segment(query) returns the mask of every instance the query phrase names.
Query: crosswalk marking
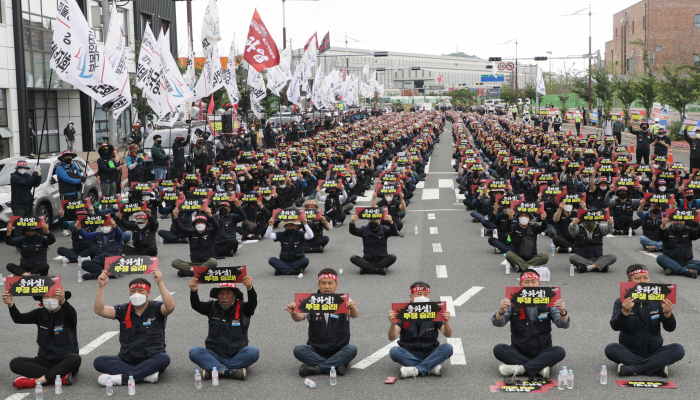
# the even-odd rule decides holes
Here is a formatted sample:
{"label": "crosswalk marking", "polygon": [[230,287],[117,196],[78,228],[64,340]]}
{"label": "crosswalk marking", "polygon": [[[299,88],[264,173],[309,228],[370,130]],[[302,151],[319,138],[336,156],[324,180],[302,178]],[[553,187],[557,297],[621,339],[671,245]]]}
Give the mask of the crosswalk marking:
{"label": "crosswalk marking", "polygon": [[483,287],[477,286],[476,286],[471,287],[471,288],[454,300],[454,305],[457,306],[461,306],[480,291],[484,288]]}
{"label": "crosswalk marking", "polygon": [[421,200],[435,200],[439,199],[439,189],[425,189],[424,187]]}
{"label": "crosswalk marking", "polygon": [[435,215],[434,213],[430,213],[429,215],[428,213],[428,218],[429,220],[433,220],[435,219]]}
{"label": "crosswalk marking", "polygon": [[17,393],[15,394],[14,394],[5,399],[6,400],[19,400],[23,399],[28,396],[29,396],[29,393]]}
{"label": "crosswalk marking", "polygon": [[438,234],[438,228],[436,227],[430,227],[429,230],[430,230],[430,234]]}
{"label": "crosswalk marking", "polygon": [[111,331],[105,333],[85,346],[79,350],[79,355],[83,356],[88,354],[96,348],[110,339],[119,333],[119,331]]}
{"label": "crosswalk marking", "polygon": [[425,182],[423,181],[421,181],[417,183],[416,186],[417,189],[422,189],[424,188]]}
{"label": "crosswalk marking", "polygon": [[448,278],[446,267],[446,265],[436,265],[436,272],[437,278]]}
{"label": "crosswalk marking", "polygon": [[452,345],[453,349],[453,354],[450,359],[451,365],[466,365],[466,361],[463,347],[461,338],[447,338],[448,344]]}
{"label": "crosswalk marking", "polygon": [[450,312],[450,317],[455,317],[456,314],[454,301],[452,296],[440,296],[440,301],[442,301],[446,302],[446,311]]}
{"label": "crosswalk marking", "polygon": [[355,364],[351,366],[351,368],[364,369],[370,366],[382,358],[389,354],[391,348],[398,346],[398,339],[394,341],[383,347],[374,353],[362,360]]}
{"label": "crosswalk marking", "polygon": [[439,188],[450,188],[454,189],[454,180],[452,179],[439,179],[438,181]]}
{"label": "crosswalk marking", "polygon": [[442,252],[442,250],[441,243],[433,243],[432,242],[433,252]]}

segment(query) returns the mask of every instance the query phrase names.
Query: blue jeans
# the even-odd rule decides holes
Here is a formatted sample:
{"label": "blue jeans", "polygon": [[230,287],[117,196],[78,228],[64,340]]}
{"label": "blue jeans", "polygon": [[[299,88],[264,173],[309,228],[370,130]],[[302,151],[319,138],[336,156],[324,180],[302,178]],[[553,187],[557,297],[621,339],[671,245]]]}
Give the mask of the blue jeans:
{"label": "blue jeans", "polygon": [[670,269],[676,275],[683,275],[690,269],[700,271],[700,260],[691,260],[684,262],[678,262],[674,260],[670,257],[665,255],[659,255],[656,259],[658,265],[665,269],[666,268]]}
{"label": "blue jeans", "polygon": [[111,375],[122,375],[122,384],[124,385],[128,382],[129,376],[133,376],[136,383],[143,381],[144,377],[148,376],[157,372],[163,372],[170,364],[170,357],[165,353],[160,353],[138,364],[128,364],[120,356],[100,356],[94,359],[93,366],[98,372]]}
{"label": "blue jeans", "polygon": [[658,252],[662,251],[663,247],[663,243],[659,241],[659,242],[654,241],[644,236],[641,236],[639,240],[644,250],[646,250],[647,246],[654,246]]}
{"label": "blue jeans", "polygon": [[357,354],[357,346],[350,344],[348,344],[337,352],[331,355],[327,358],[321,355],[313,346],[303,345],[298,345],[294,347],[293,354],[300,361],[311,366],[318,366],[324,374],[329,374],[331,367],[335,367],[337,371],[338,365],[347,364],[354,359]]}
{"label": "blue jeans", "polygon": [[259,357],[259,350],[254,346],[246,346],[239,351],[236,355],[231,358],[226,358],[219,355],[213,351],[202,347],[193,347],[189,352],[189,357],[191,361],[197,365],[203,370],[211,370],[215,367],[221,375],[226,369],[230,370],[246,368],[255,363]]}
{"label": "blue jeans", "polygon": [[306,256],[296,261],[290,262],[286,262],[274,257],[270,257],[268,261],[271,266],[275,269],[280,272],[284,275],[289,275],[295,270],[299,270],[303,271],[309,264],[309,260]]}
{"label": "blue jeans", "polygon": [[473,218],[478,220],[479,222],[483,222],[485,218],[484,215],[483,215],[479,213],[475,210],[472,210],[470,214]]}
{"label": "blue jeans", "polygon": [[401,347],[392,347],[389,354],[392,360],[403,366],[416,366],[421,375],[425,376],[429,370],[438,365],[441,364],[452,356],[453,352],[453,347],[449,344],[442,344],[431,352],[426,354],[414,353]]}
{"label": "blue jeans", "polygon": [[158,167],[160,168],[154,168],[154,172],[156,183],[158,179],[166,179],[167,168],[162,168]]}

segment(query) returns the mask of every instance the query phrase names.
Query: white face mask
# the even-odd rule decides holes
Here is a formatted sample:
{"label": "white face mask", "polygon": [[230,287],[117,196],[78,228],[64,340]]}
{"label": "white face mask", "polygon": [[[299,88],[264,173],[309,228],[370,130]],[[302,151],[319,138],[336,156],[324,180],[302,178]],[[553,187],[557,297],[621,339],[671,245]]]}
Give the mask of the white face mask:
{"label": "white face mask", "polygon": [[429,298],[424,296],[420,296],[418,297],[414,297],[413,300],[414,303],[424,303],[429,302]]}
{"label": "white face mask", "polygon": [[565,205],[564,207],[564,211],[567,212],[571,212],[573,208],[573,206],[571,205]]}
{"label": "white face mask", "polygon": [[24,174],[28,173],[29,169],[25,168],[18,168],[17,170],[20,174]]}
{"label": "white face mask", "polygon": [[103,234],[107,235],[108,234],[111,232],[112,228],[111,226],[103,226],[102,229]]}
{"label": "white face mask", "polygon": [[242,176],[237,179],[241,182],[245,181],[245,177],[243,176]]}
{"label": "white face mask", "polygon": [[137,307],[138,307],[146,303],[147,299],[148,298],[144,295],[140,293],[134,293],[134,294],[130,296],[130,300],[133,305]]}
{"label": "white face mask", "polygon": [[666,187],[664,186],[659,186],[659,188],[658,188],[660,192],[664,192],[666,191]]}
{"label": "white face mask", "polygon": [[142,201],[148,202],[149,200],[150,202],[150,196],[142,196]]}
{"label": "white face mask", "polygon": [[591,178],[586,178],[588,177],[584,178],[581,180],[585,183],[588,183],[590,179]]}
{"label": "white face mask", "polygon": [[44,299],[42,302],[44,306],[45,309],[49,311],[53,311],[57,309],[59,307],[59,303],[58,299]]}
{"label": "white face mask", "polygon": [[271,196],[263,196],[263,198],[267,201],[268,201],[273,197]]}
{"label": "white face mask", "polygon": [[297,181],[298,177],[294,176],[295,177],[291,177],[292,182],[293,181]]}
{"label": "white face mask", "polygon": [[197,224],[196,223],[195,228],[198,232],[203,232],[206,228],[206,224]]}
{"label": "white face mask", "polygon": [[147,223],[148,222],[138,222],[137,225],[139,229],[144,229],[146,227]]}
{"label": "white face mask", "polygon": [[280,183],[279,188],[283,189],[286,188],[286,184],[281,184]]}
{"label": "white face mask", "polygon": [[324,165],[328,164],[327,163],[327,161],[326,160],[322,160],[321,164],[322,163]]}
{"label": "white face mask", "polygon": [[519,217],[519,219],[518,220],[520,225],[528,225],[529,223],[529,218],[525,217]]}
{"label": "white face mask", "polygon": [[386,199],[387,203],[391,203],[393,200],[393,196],[385,196],[385,201]]}

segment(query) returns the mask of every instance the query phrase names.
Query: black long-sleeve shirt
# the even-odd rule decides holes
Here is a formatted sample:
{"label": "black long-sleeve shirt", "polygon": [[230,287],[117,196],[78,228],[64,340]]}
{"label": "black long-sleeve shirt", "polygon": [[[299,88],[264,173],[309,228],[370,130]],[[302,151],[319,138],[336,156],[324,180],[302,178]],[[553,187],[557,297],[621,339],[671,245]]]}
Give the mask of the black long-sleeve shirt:
{"label": "black long-sleeve shirt", "polygon": [[[211,312],[213,303],[218,300],[213,300],[205,302],[201,302],[199,298],[198,291],[190,291],[190,300],[192,309],[203,315],[209,315]],[[254,288],[247,291],[248,301],[242,303],[240,311],[248,317],[252,317],[257,306],[257,294]],[[233,311],[232,307],[227,311]]]}

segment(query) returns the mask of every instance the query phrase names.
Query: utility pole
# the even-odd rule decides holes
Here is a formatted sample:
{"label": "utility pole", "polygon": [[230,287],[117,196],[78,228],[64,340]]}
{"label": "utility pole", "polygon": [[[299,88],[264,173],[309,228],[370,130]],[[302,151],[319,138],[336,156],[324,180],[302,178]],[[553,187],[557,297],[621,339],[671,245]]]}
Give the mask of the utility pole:
{"label": "utility pole", "polygon": [[[105,110],[106,116],[108,123],[109,143],[118,148],[117,127],[116,121],[113,117],[113,107],[109,107],[109,109]],[[101,0],[102,16],[102,33],[103,45],[106,44],[106,41],[109,28],[110,18],[110,8],[108,0]],[[92,100],[93,106],[94,104],[94,100]],[[118,15],[113,17],[118,18]],[[90,127],[91,132],[93,127]]]}

